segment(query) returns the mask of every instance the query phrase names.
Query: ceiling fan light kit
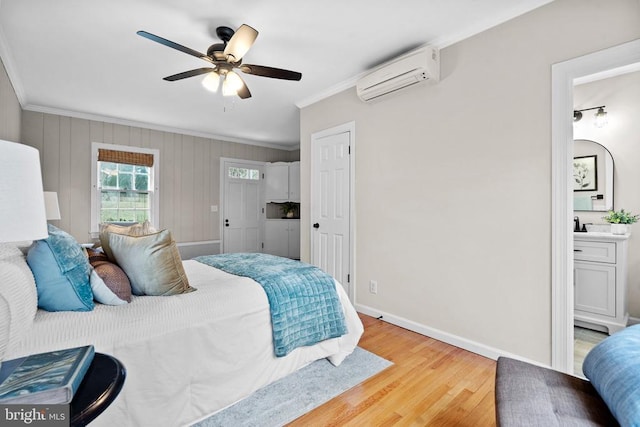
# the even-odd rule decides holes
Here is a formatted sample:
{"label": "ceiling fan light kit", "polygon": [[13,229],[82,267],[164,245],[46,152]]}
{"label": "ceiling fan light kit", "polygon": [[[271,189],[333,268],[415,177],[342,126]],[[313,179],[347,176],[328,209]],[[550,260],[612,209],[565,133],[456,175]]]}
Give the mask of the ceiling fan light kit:
{"label": "ceiling fan light kit", "polygon": [[210,66],[187,71],[165,77],[165,81],[175,81],[204,74],[207,74],[201,83],[208,91],[217,92],[222,80],[222,96],[238,96],[242,99],[250,98],[251,94],[246,84],[237,72],[232,70],[237,69],[246,74],[278,79],[299,81],[302,76],[300,72],[258,65],[242,64],[242,59],[254,43],[258,35],[258,31],[244,23],[234,32],[230,27],[218,27],[216,33],[223,42],[211,45],[207,50],[207,55],[187,47],[142,30],[137,32],[137,34],[148,39],[209,62]]}
{"label": "ceiling fan light kit", "polygon": [[230,96],[237,95],[239,90],[244,86],[244,82],[238,74],[232,71],[229,71],[225,74],[222,91],[224,96]]}
{"label": "ceiling fan light kit", "polygon": [[220,75],[214,72],[208,72],[202,82],[203,87],[208,90],[215,93],[218,89],[220,81]]}

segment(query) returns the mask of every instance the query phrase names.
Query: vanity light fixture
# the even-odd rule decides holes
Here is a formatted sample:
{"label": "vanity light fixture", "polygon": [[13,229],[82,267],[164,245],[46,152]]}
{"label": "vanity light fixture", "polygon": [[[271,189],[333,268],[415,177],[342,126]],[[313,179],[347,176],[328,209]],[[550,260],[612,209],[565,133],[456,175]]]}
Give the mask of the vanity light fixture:
{"label": "vanity light fixture", "polygon": [[573,115],[574,113],[574,122],[577,122],[581,120],[583,116],[582,111],[597,110],[595,116],[595,120],[594,125],[599,128],[604,127],[608,122],[607,117],[607,113],[603,110],[607,107],[603,105],[603,106],[594,107],[577,110],[574,110]]}
{"label": "vanity light fixture", "polygon": [[600,107],[602,108],[599,108],[595,115],[595,125],[596,127],[601,128],[605,126],[608,122],[607,116],[607,112],[604,111],[604,107]]}

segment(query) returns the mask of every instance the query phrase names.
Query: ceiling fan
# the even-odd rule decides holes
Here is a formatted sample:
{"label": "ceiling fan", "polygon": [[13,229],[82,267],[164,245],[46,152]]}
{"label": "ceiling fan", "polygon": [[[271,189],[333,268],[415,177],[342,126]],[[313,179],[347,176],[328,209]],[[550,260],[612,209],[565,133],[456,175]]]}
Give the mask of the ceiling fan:
{"label": "ceiling fan", "polygon": [[222,92],[224,96],[236,95],[243,99],[251,97],[251,93],[242,78],[233,69],[237,69],[247,74],[279,79],[300,81],[302,75],[298,72],[265,66],[248,64],[242,64],[242,59],[253,44],[258,35],[258,31],[244,23],[235,31],[229,27],[221,26],[216,29],[216,34],[224,42],[211,45],[205,54],[158,36],[142,30],[137,32],[138,35],[209,62],[210,66],[187,71],[162,78],[167,81],[175,81],[204,74],[207,74],[202,83],[204,87],[211,91],[216,92],[222,80]]}

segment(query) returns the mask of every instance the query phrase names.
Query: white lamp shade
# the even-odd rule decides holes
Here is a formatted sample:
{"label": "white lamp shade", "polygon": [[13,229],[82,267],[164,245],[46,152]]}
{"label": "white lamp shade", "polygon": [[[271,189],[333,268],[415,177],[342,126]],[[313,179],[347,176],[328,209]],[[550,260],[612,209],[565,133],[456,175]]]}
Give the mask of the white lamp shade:
{"label": "white lamp shade", "polygon": [[225,76],[222,85],[222,92],[223,96],[236,96],[239,90],[245,85],[239,75],[232,71],[229,71]]}
{"label": "white lamp shade", "polygon": [[202,85],[208,90],[212,92],[217,92],[219,84],[220,78],[220,77],[217,73],[212,71],[212,72],[207,73],[207,74],[202,81]]}
{"label": "white lamp shade", "polygon": [[37,149],[26,145],[0,140],[0,242],[13,242],[42,239],[48,237],[39,154]]}
{"label": "white lamp shade", "polygon": [[46,217],[47,220],[60,220],[61,218],[57,194],[56,192],[50,192],[44,191],[44,197]]}
{"label": "white lamp shade", "polygon": [[594,124],[597,128],[601,128],[607,125],[608,123],[607,112],[605,112],[603,108],[600,108],[595,115],[595,120]]}

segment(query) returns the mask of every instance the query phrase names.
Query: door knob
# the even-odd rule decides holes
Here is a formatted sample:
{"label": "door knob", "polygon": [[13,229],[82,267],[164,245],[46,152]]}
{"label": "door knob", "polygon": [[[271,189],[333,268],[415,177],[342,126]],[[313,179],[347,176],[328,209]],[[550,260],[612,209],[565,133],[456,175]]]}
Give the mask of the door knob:
{"label": "door knob", "polygon": [[319,229],[318,228],[320,227],[319,223],[315,223],[313,224],[313,228]]}

